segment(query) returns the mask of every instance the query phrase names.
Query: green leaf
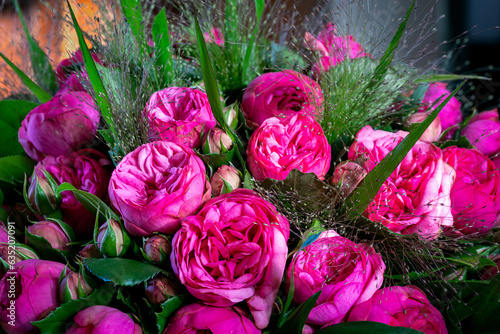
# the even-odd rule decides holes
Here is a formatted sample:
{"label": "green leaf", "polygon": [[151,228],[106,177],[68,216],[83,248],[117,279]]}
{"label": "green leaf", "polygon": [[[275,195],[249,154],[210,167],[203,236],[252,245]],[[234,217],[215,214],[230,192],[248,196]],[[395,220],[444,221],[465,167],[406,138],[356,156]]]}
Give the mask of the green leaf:
{"label": "green leaf", "polygon": [[278,330],[278,333],[287,333],[285,334],[294,333],[301,334],[306,321],[309,314],[315,305],[317,300],[321,294],[321,290],[320,290],[309,298],[308,300],[298,306],[293,313],[292,313]]}
{"label": "green leaf", "polygon": [[415,83],[427,83],[443,81],[462,80],[471,79],[486,80],[490,81],[493,79],[486,77],[474,75],[468,75],[446,74],[434,74],[436,75],[431,75],[427,77],[415,80]]}
{"label": "green leaf", "polygon": [[18,0],[14,0],[14,4],[17,12],[20,18],[22,25],[28,41],[30,55],[31,59],[31,63],[34,75],[37,80],[38,84],[46,90],[53,93],[57,91],[58,87],[55,73],[52,68],[52,67],[48,58],[44,52],[30,34],[29,32],[18,2]]}
{"label": "green leaf", "polygon": [[86,297],[64,303],[59,307],[53,311],[46,317],[43,320],[32,322],[35,326],[39,328],[41,334],[63,333],[65,329],[65,325],[80,311],[94,305],[110,305],[116,290],[111,284],[106,284],[101,288],[96,290]]}
{"label": "green leaf", "polygon": [[351,194],[349,198],[351,202],[351,209],[349,213],[353,218],[363,213],[380,189],[382,185],[402,161],[406,155],[408,153],[442,109],[464,84],[465,81],[456,89],[421,123],[404,138],[367,176],[360,182],[355,190]]}
{"label": "green leaf", "polygon": [[158,333],[163,333],[168,319],[171,315],[185,304],[186,295],[179,295],[172,297],[160,305],[163,311],[156,313]]}
{"label": "green leaf", "polygon": [[51,95],[29,78],[26,74],[7,58],[4,54],[0,52],[0,56],[14,71],[18,75],[21,80],[27,87],[35,96],[37,98],[43,103],[49,101],[52,97]]}
{"label": "green leaf", "polygon": [[402,327],[398,327],[392,326],[382,323],[370,321],[358,321],[356,322],[347,322],[338,324],[321,329],[315,332],[317,334],[353,334],[366,333],[389,334],[422,334],[422,332],[410,328]]}
{"label": "green leaf", "polygon": [[171,45],[165,8],[163,8],[153,20],[152,31],[153,38],[155,45],[155,66],[163,71],[163,81],[162,85],[166,85],[172,81],[173,59],[171,49]]}
{"label": "green leaf", "polygon": [[257,21],[251,38],[247,46],[244,59],[242,68],[241,83],[242,85],[246,83],[249,78],[248,77],[250,61],[253,51],[255,47],[255,40],[258,35],[258,31],[260,24],[261,18],[264,10],[265,4],[264,0],[255,0],[256,12]]}
{"label": "green leaf", "polygon": [[79,44],[84,60],[85,65],[89,78],[91,84],[95,93],[95,98],[105,121],[113,134],[115,134],[113,119],[110,113],[109,99],[107,93],[100,76],[95,63],[86,44],[83,34],[68,0],[66,0],[70,13],[75,30],[78,37]]}
{"label": "green leaf", "polygon": [[472,146],[469,140],[465,136],[461,136],[458,140],[448,140],[443,143],[440,145],[438,146],[442,149],[452,146],[456,146],[460,148],[472,148]]}
{"label": "green leaf", "polygon": [[223,165],[228,165],[233,159],[235,152],[237,149],[236,145],[232,149],[225,153],[217,154],[218,153],[202,154],[198,155],[208,164],[214,169],[216,169],[222,166]]}
{"label": "green leaf", "polygon": [[380,60],[378,65],[374,73],[371,81],[367,89],[375,88],[382,82],[384,77],[388,70],[391,65],[394,55],[406,26],[408,20],[413,9],[415,4],[415,0],[413,0],[412,4],[408,10],[403,20],[399,26],[397,31],[390,43],[384,54]]}
{"label": "green leaf", "polygon": [[500,324],[498,315],[500,314],[500,304],[499,300],[500,292],[500,278],[498,274],[494,279],[477,294],[467,305],[471,307],[474,311],[474,314],[471,318],[470,326],[476,333],[497,332]]}
{"label": "green leaf", "polygon": [[199,48],[202,73],[208,98],[213,114],[216,119],[218,124],[229,134],[231,132],[225,120],[223,110],[221,104],[221,97],[212,64],[208,52],[204,38],[204,36],[199,25],[197,17],[195,15],[195,23],[198,47]]}
{"label": "green leaf", "polygon": [[39,104],[30,101],[16,100],[2,100],[0,103],[0,133],[2,134],[0,137],[0,157],[12,155],[19,155],[24,153],[24,149],[19,142],[18,137],[18,133],[22,122],[28,113]]}
{"label": "green leaf", "polygon": [[5,183],[12,185],[22,184],[24,181],[24,174],[31,175],[36,162],[31,159],[24,156],[14,155],[16,156],[9,156],[0,158],[0,184]]}
{"label": "green leaf", "polygon": [[141,44],[145,41],[144,34],[142,27],[143,23],[143,17],[142,8],[140,0],[121,0],[122,8],[123,12],[132,31],[136,38],[137,43]]}
{"label": "green leaf", "polygon": [[126,286],[133,286],[148,280],[162,271],[161,269],[153,265],[130,259],[116,258],[93,258],[83,260],[83,264],[89,269],[91,273],[105,281],[110,281],[117,285]]}
{"label": "green leaf", "polygon": [[65,182],[60,185],[57,189],[57,195],[61,194],[64,191],[72,191],[75,196],[79,202],[83,204],[88,211],[95,215],[99,215],[99,220],[102,224],[110,218],[120,221],[120,217],[112,210],[100,199],[96,196],[85,191],[76,189],[75,187],[70,184]]}

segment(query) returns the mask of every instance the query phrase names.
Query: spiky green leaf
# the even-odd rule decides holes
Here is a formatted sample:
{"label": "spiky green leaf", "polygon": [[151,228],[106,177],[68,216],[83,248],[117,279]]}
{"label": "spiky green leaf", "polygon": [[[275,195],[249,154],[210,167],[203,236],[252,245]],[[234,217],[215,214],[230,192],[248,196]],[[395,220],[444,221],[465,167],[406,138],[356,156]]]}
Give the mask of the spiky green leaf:
{"label": "spiky green leaf", "polygon": [[171,81],[173,65],[173,61],[170,37],[169,35],[168,24],[165,8],[162,9],[154,19],[153,21],[152,30],[153,39],[155,44],[155,66],[161,70],[163,74],[163,85],[165,85]]}

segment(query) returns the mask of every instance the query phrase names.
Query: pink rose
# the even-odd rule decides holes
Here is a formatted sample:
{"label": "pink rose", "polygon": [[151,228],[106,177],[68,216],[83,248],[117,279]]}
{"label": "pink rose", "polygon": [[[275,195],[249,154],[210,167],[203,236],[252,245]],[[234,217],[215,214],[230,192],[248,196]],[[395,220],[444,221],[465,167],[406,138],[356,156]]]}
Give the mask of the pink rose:
{"label": "pink rose", "polygon": [[299,113],[303,113],[312,116],[322,113],[323,107],[323,98],[320,86],[314,81],[308,77],[292,70],[283,70],[285,71],[267,73],[260,75],[249,84],[243,95],[241,107],[249,126],[255,129],[267,119],[271,117],[284,117]]}
{"label": "pink rose", "polygon": [[176,312],[162,334],[195,333],[203,333],[224,334],[228,333],[249,334],[259,334],[261,332],[250,319],[249,320],[244,311],[238,307],[215,307],[195,303],[183,307]]}
{"label": "pink rose", "polygon": [[314,173],[322,180],[330,168],[331,154],[331,149],[321,127],[312,117],[302,114],[297,114],[283,119],[274,117],[267,119],[252,135],[247,146],[248,164],[249,170],[254,178],[259,181],[269,178],[277,180],[284,180],[293,169],[297,169],[304,173]]}
{"label": "pink rose", "polygon": [[476,148],[484,154],[490,156],[500,152],[500,125],[498,109],[482,112],[471,118],[467,125],[462,131],[461,135],[465,136]]}
{"label": "pink rose", "polygon": [[204,38],[207,43],[214,43],[219,46],[224,47],[225,42],[224,39],[224,35],[221,29],[216,27],[212,27],[210,30],[210,33],[206,32],[204,34]]}
{"label": "pink rose", "polygon": [[[54,221],[40,221],[26,228],[29,233],[35,235],[39,236],[47,240],[54,249],[58,249],[63,251],[67,251],[70,249],[70,245],[69,245],[74,237],[72,232],[67,231],[64,226]],[[27,239],[25,244],[28,244]]]}
{"label": "pink rose", "polygon": [[[25,260],[15,264],[14,269],[9,271],[0,281],[0,323],[2,328],[9,334],[27,333],[36,330],[31,321],[41,320],[60,305],[58,294],[59,284],[59,278],[62,272],[66,270],[66,275],[69,271],[64,264],[56,262],[40,260]],[[9,318],[11,308],[14,303],[15,307],[15,318],[14,327],[8,323],[14,319]],[[15,284],[15,298],[9,297],[11,289],[11,284]]]}
{"label": "pink rose", "polygon": [[443,149],[443,160],[456,170],[456,179],[451,190],[451,209],[454,219],[453,227],[447,229],[451,234],[460,233],[460,234],[487,233],[500,219],[500,175],[492,161],[486,156],[477,150],[473,149],[459,148],[454,146]]}
{"label": "pink rose", "polygon": [[182,227],[174,236],[171,258],[172,268],[182,283],[186,286],[189,292],[206,304],[225,307],[246,300],[258,328],[264,328],[268,325],[272,307],[279,288],[285,267],[287,252],[287,242],[289,235],[289,224],[286,218],[277,212],[274,206],[260,197],[252,191],[245,189],[235,189],[233,192],[219,196],[208,201],[196,216],[189,216],[182,221]]}
{"label": "pink rose", "polygon": [[[85,149],[72,153],[68,156],[47,156],[35,166],[34,174],[39,178],[44,178],[43,171],[47,171],[55,179],[58,184],[65,182],[69,183],[79,190],[83,190],[97,196],[103,200],[107,198],[107,188],[110,176],[108,168],[112,163],[101,153],[92,149]],[[73,228],[77,237],[91,235],[95,224],[95,216],[88,211],[76,198],[71,191],[66,191],[62,193],[62,203],[60,208],[63,214],[63,221]]]}
{"label": "pink rose", "polygon": [[202,130],[206,133],[215,126],[216,121],[212,113],[206,93],[200,91],[202,90],[183,87],[169,87],[153,94],[147,104],[144,112],[148,119],[150,127],[149,136],[151,141],[160,139],[188,146],[192,148],[199,148],[201,145],[201,134]]}
{"label": "pink rose", "polygon": [[39,161],[49,155],[53,156],[66,155],[76,151],[93,141],[99,124],[100,116],[99,112],[94,105],[91,96],[84,92],[76,92],[64,91],[55,95],[52,99],[30,111],[22,123],[18,134],[20,143],[28,155],[35,160]]}
{"label": "pink rose", "polygon": [[[374,222],[380,222],[394,232],[405,234],[418,233],[423,239],[433,239],[438,237],[443,226],[451,226],[453,222],[450,193],[454,178],[454,170],[443,161],[442,151],[434,145],[427,142],[417,141],[402,162],[384,183],[372,202],[365,211],[365,215]],[[360,158],[364,159],[363,167],[368,173],[392,150],[400,143],[407,134],[407,132],[400,131],[393,133],[380,130],[373,130],[369,125],[359,131],[349,151],[348,157],[351,161]]]}
{"label": "pink rose", "polygon": [[[425,106],[418,111],[423,112],[431,109],[431,111],[435,109],[450,95],[450,91],[446,89],[447,84],[440,82],[430,84],[423,98],[422,102]],[[454,96],[451,99],[438,114],[441,121],[441,124],[443,131],[453,126],[459,125],[462,121],[461,104]],[[451,129],[447,138],[451,138],[456,129]]]}
{"label": "pink rose", "polygon": [[[353,306],[368,300],[382,285],[385,265],[380,254],[375,252],[373,248],[365,244],[357,244],[341,236],[330,233],[326,236],[319,238],[294,256],[292,263],[294,263],[294,301],[299,304],[304,302],[314,294],[321,290],[320,295],[307,320],[307,324],[314,327],[325,327],[342,322]],[[286,281],[286,289],[289,289],[292,271],[292,266],[288,266]]]}
{"label": "pink rose", "polygon": [[202,161],[191,148],[171,142],[160,141],[158,142],[145,144],[124,157],[113,172],[109,185],[109,194],[112,205],[119,211],[123,218],[126,230],[131,234],[137,236],[148,236],[155,232],[174,234],[181,226],[180,221],[185,217],[195,212],[202,204],[206,200],[210,198],[211,188],[205,174],[206,170]]}
{"label": "pink rose", "polygon": [[418,288],[414,286],[392,286],[377,291],[371,299],[354,307],[349,316],[348,321],[373,321],[387,324],[393,326],[397,326],[411,328],[429,334],[445,334],[447,331],[444,319],[440,312],[431,304],[423,292]]}
{"label": "pink rose", "polygon": [[111,307],[99,305],[94,305],[82,310],[75,315],[74,320],[75,323],[66,331],[66,334],[142,334],[142,330],[140,326],[134,322],[130,316],[123,312]]}

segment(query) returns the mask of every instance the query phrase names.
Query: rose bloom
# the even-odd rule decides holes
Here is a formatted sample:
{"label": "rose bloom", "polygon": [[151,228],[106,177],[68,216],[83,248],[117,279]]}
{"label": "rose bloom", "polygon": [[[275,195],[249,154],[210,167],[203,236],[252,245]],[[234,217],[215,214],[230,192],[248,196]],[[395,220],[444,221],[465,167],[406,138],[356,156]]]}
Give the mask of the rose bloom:
{"label": "rose bloom", "polygon": [[268,325],[272,307],[280,285],[284,270],[288,251],[287,242],[289,235],[289,224],[286,218],[277,212],[274,206],[249,189],[236,189],[230,193],[222,195],[208,201],[197,215],[189,216],[182,221],[182,228],[174,235],[171,259],[173,270],[192,295],[209,305],[225,307],[246,300],[257,327],[262,329]]}
{"label": "rose bloom", "polygon": [[151,141],[160,139],[188,146],[192,148],[199,148],[201,145],[201,134],[202,130],[206,133],[215,126],[216,121],[212,113],[206,93],[200,91],[202,90],[183,87],[169,87],[154,93],[149,100],[143,113],[147,116],[150,126],[149,137]]}
{"label": "rose bloom", "polygon": [[283,119],[274,117],[266,120],[252,135],[247,146],[248,164],[252,176],[259,181],[269,178],[277,180],[284,180],[293,169],[297,169],[304,173],[314,173],[322,180],[330,168],[331,154],[331,149],[321,127],[312,117],[300,113]]}
{"label": "rose bloom", "polygon": [[[430,84],[423,98],[422,102],[425,106],[419,110],[419,112],[431,111],[435,109],[450,95],[450,91],[446,89],[447,84],[440,82]],[[441,125],[443,131],[453,126],[458,125],[462,122],[461,103],[453,96],[450,101],[445,105],[438,115],[441,121]],[[456,129],[451,129],[447,138],[451,138]]]}
{"label": "rose bloom", "polygon": [[444,319],[440,312],[431,304],[423,292],[418,288],[414,286],[392,286],[377,291],[370,300],[355,306],[349,315],[348,321],[373,321],[387,324],[392,326],[412,328],[427,334],[445,334],[447,331]]}
{"label": "rose bloom", "polygon": [[126,231],[135,236],[148,236],[156,232],[168,234],[174,234],[181,226],[180,221],[185,217],[195,212],[210,197],[211,191],[210,184],[206,177],[204,165],[202,161],[191,148],[171,142],[160,141],[158,142],[145,144],[124,157],[113,172],[109,185],[109,194],[112,205],[119,211],[123,218]]}
{"label": "rose bloom", "polygon": [[310,327],[325,327],[342,322],[352,307],[369,299],[382,285],[385,265],[380,254],[375,252],[373,248],[365,244],[357,244],[333,232],[333,233],[323,234],[315,241],[293,256],[292,264],[288,268],[286,278],[286,290],[290,287],[292,268],[294,268],[294,301],[299,304],[303,303],[314,294],[321,291],[315,306],[311,311],[306,322]]}
{"label": "rose bloom", "polygon": [[491,156],[500,152],[500,124],[498,110],[494,109],[489,111],[481,112],[470,119],[466,127],[462,130],[461,135],[465,136],[470,142],[473,145],[481,152],[485,155]]}
{"label": "rose bloom", "polygon": [[[450,193],[455,175],[454,169],[444,162],[441,149],[428,142],[417,141],[399,165],[384,183],[372,202],[365,211],[365,216],[375,222],[380,222],[394,232],[405,234],[418,233],[423,239],[433,239],[438,237],[442,230],[442,226],[451,226],[453,222]],[[348,157],[351,161],[360,158],[364,159],[363,167],[368,173],[393,149],[399,144],[408,133],[403,131],[392,133],[380,130],[373,130],[369,125],[359,131],[349,151]]]}
{"label": "rose bloom", "polygon": [[52,156],[67,155],[80,149],[85,145],[89,144],[94,140],[100,118],[99,112],[93,104],[91,96],[84,92],[73,92],[65,90],[56,95],[49,101],[31,110],[21,124],[18,135],[20,143],[28,155],[33,159],[39,161],[48,155]]}
{"label": "rose bloom", "polygon": [[244,311],[238,307],[215,307],[195,303],[183,307],[176,312],[162,334],[194,333],[207,333],[222,334],[226,333],[257,334],[262,333],[249,318],[248,319]]}
{"label": "rose bloom", "polygon": [[479,151],[474,149],[459,148],[455,146],[444,148],[443,153],[444,161],[453,167],[456,172],[456,179],[451,190],[451,209],[454,219],[453,226],[446,231],[452,235],[457,233],[462,234],[485,233],[491,230],[500,220],[500,175],[493,162]]}
{"label": "rose bloom", "polygon": [[[66,269],[66,275],[70,271],[64,264],[56,262],[41,260],[25,260],[15,264],[13,270],[11,269],[8,274],[4,276],[0,282],[0,323],[2,327],[7,333],[12,334],[34,332],[35,328],[31,321],[41,320],[60,305],[58,293],[59,285],[59,278],[62,272]],[[14,319],[9,318],[12,301],[15,303],[15,319],[14,326],[7,324]],[[11,299],[11,284],[9,279],[15,276],[15,297]]]}
{"label": "rose bloom", "polygon": [[[43,171],[47,171],[55,180],[59,184],[64,182],[68,182],[76,188],[90,193],[98,197],[103,200],[107,198],[107,188],[110,176],[109,167],[112,163],[101,153],[92,149],[84,149],[73,153],[68,156],[47,156],[35,166],[34,174],[39,178],[45,178]],[[77,237],[90,236],[93,232],[95,221],[95,216],[88,211],[76,198],[74,194],[70,191],[66,191],[62,193],[62,203],[60,208],[63,215],[63,221],[73,228]]]}
{"label": "rose bloom", "polygon": [[321,113],[323,109],[323,97],[320,86],[313,80],[306,76],[297,72],[290,70],[285,70],[281,72],[271,72],[260,75],[249,84],[244,93],[242,99],[241,108],[244,114],[248,125],[254,129],[258,127],[267,119],[273,117],[284,117],[299,113],[303,113],[311,116],[315,116]]}
{"label": "rose bloom", "polygon": [[94,305],[82,310],[75,315],[74,320],[74,324],[64,333],[69,334],[142,334],[142,330],[140,326],[134,322],[130,316],[123,312],[111,307],[99,305]]}

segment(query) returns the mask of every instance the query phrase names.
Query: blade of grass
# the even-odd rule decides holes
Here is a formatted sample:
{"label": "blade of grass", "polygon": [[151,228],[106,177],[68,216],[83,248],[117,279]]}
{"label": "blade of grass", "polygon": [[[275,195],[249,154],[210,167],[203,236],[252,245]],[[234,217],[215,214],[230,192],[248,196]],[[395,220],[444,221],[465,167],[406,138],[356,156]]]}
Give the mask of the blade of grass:
{"label": "blade of grass", "polygon": [[237,0],[226,0],[225,19],[224,23],[225,25],[224,36],[228,41],[235,42],[236,40],[238,30],[237,26],[240,19],[237,14]]}
{"label": "blade of grass", "polygon": [[138,44],[144,44],[145,40],[144,33],[142,27],[143,17],[142,8],[140,0],[121,0],[122,9],[125,16],[130,27],[135,37]]}
{"label": "blade of grass", "polygon": [[403,20],[399,26],[397,31],[381,59],[375,71],[371,81],[369,85],[368,84],[368,89],[374,89],[382,82],[384,77],[388,70],[391,65],[394,55],[406,26],[407,22],[415,4],[415,0],[413,0],[412,4],[408,10]]}
{"label": "blade of grass", "polygon": [[22,81],[30,90],[40,101],[40,102],[44,103],[50,100],[53,97],[33,81],[21,70],[14,64],[4,55],[0,51],[0,56],[14,71],[18,75]]}
{"label": "blade of grass", "polygon": [[18,1],[19,0],[14,0],[15,8],[18,14],[20,19],[26,36],[28,41],[31,62],[35,78],[40,86],[45,90],[47,90],[52,93],[56,92],[58,87],[56,79],[55,73],[52,68],[49,60],[45,53],[31,35],[29,31],[20,7]]}
{"label": "blade of grass", "polygon": [[155,45],[155,51],[156,55],[155,66],[163,71],[163,85],[167,86],[166,85],[171,82],[172,74],[173,61],[171,49],[171,44],[169,35],[168,24],[165,8],[163,8],[153,20],[152,31],[153,38]]}
{"label": "blade of grass", "polygon": [[491,81],[493,79],[482,76],[472,75],[467,75],[447,74],[436,74],[424,78],[415,80],[415,83],[428,83],[442,81],[461,80],[470,79],[474,79]]}
{"label": "blade of grass", "polygon": [[95,63],[86,44],[83,34],[68,0],[66,0],[68,6],[75,30],[77,34],[80,48],[82,52],[86,69],[92,86],[94,90],[96,101],[100,109],[102,115],[106,123],[114,135],[115,131],[112,117],[110,111],[109,101],[107,93],[100,76]]}
{"label": "blade of grass", "polygon": [[242,69],[241,82],[242,86],[248,78],[250,60],[255,46],[255,41],[260,24],[265,5],[264,0],[255,0],[256,12],[257,19],[255,27],[251,38],[246,50]]}
{"label": "blade of grass", "polygon": [[405,137],[359,184],[356,189],[349,198],[351,205],[350,216],[355,217],[363,213],[368,206],[373,200],[385,181],[392,173],[402,161],[406,155],[422,135],[428,127],[434,120],[442,109],[464,84],[465,80],[461,85],[450,94],[428,117]]}

